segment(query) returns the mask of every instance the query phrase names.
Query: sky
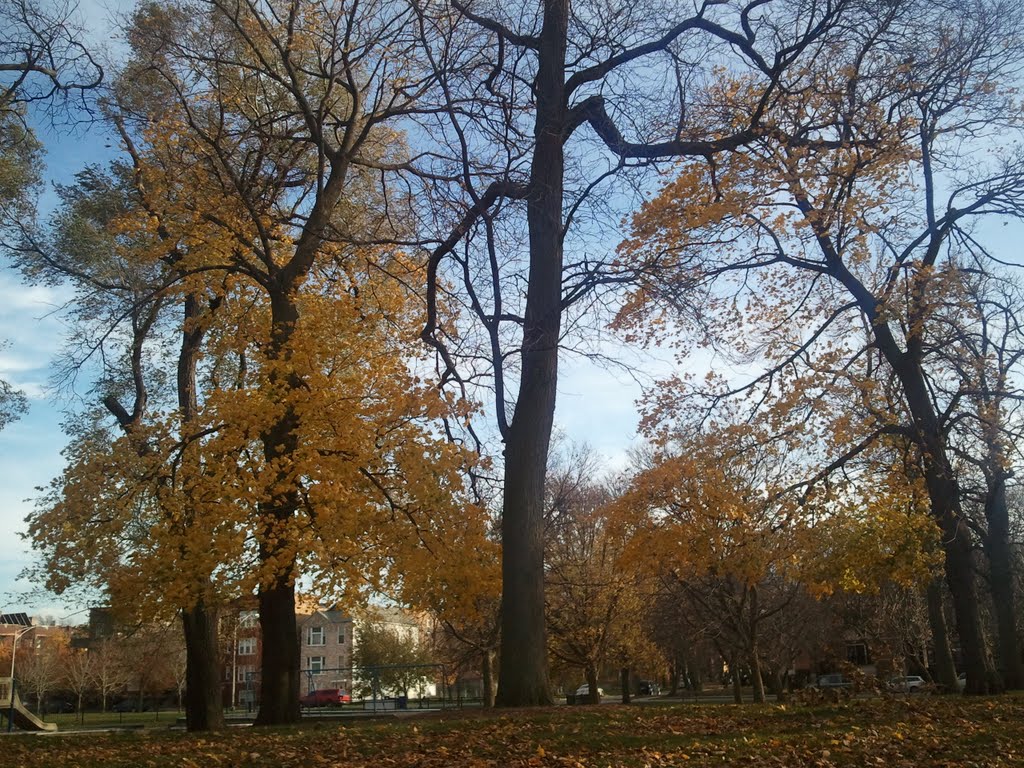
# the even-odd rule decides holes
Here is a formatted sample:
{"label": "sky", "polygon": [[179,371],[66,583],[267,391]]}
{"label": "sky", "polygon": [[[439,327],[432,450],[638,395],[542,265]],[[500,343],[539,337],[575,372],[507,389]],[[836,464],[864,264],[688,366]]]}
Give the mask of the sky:
{"label": "sky", "polygon": [[[0,377],[26,393],[31,405],[27,415],[0,432],[0,612],[23,611],[60,618],[79,612],[85,606],[65,603],[55,596],[28,595],[36,586],[17,577],[32,561],[32,552],[22,536],[26,528],[24,518],[31,512],[37,493],[63,470],[61,452],[67,442],[61,430],[62,410],[70,401],[55,394],[51,386],[51,366],[61,347],[65,329],[60,310],[67,296],[60,289],[25,286],[13,270],[0,264],[0,340],[8,340],[8,346],[0,350]],[[566,354],[561,359],[556,428],[570,440],[588,444],[613,471],[627,466],[629,449],[637,444],[637,401],[642,386],[624,371],[599,366],[585,357]],[[94,129],[60,134],[40,125],[40,137],[47,148],[48,183],[68,183],[85,164],[102,162],[110,155],[109,139]],[[134,0],[86,0],[80,4],[91,45],[117,46],[108,20],[121,9],[130,7]],[[672,366],[667,352],[658,357],[633,350],[629,361],[641,371],[654,376],[664,375]],[[1019,245],[1024,235],[1019,227],[1002,231],[991,243],[1012,261],[1022,262]],[[624,352],[609,336],[602,351],[612,357],[620,357]],[[693,368],[702,369],[723,363],[705,359],[693,363]],[[43,209],[54,204],[54,195],[50,190],[43,196]]]}
{"label": "sky", "polygon": [[[0,266],[0,339],[7,339],[8,346],[0,350],[0,377],[28,395],[29,413],[0,432],[0,612],[21,611],[79,622],[77,615],[85,606],[66,602],[57,596],[38,593],[38,586],[18,577],[34,561],[29,543],[22,539],[27,527],[25,521],[40,493],[63,469],[61,453],[67,442],[61,429],[62,409],[74,404],[67,393],[57,394],[52,387],[52,364],[61,349],[65,328],[61,309],[69,294],[60,289],[25,285],[7,264]],[[623,468],[628,461],[627,452],[636,441],[637,413],[635,403],[641,392],[640,385],[627,372],[601,367],[580,356],[563,354],[555,428],[573,441],[586,443],[604,460],[611,471]],[[94,128],[60,133],[44,125],[35,126],[46,148],[47,185],[40,205],[44,213],[56,203],[51,184],[72,182],[75,173],[87,164],[104,162],[110,155],[111,140]],[[108,19],[121,8],[131,7],[131,0],[121,0],[121,4],[89,0],[80,5],[91,45],[117,45]],[[647,372],[664,371],[668,362],[642,356],[631,361]],[[86,380],[72,396],[85,397]]]}

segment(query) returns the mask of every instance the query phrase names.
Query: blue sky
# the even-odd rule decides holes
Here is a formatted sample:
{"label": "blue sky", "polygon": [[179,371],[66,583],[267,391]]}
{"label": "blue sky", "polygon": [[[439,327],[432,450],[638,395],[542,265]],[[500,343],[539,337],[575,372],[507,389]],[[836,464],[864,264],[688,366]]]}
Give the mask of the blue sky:
{"label": "blue sky", "polygon": [[[59,289],[25,286],[11,269],[0,269],[0,339],[8,340],[9,346],[0,350],[0,376],[30,396],[30,413],[0,432],[0,610],[65,616],[84,607],[66,604],[54,596],[24,596],[34,585],[17,580],[18,574],[31,563],[31,551],[19,534],[25,530],[24,518],[32,509],[37,487],[47,485],[62,469],[61,451],[66,441],[60,428],[61,410],[68,403],[57,399],[49,388],[52,361],[61,348],[64,331],[60,308],[66,298]],[[580,356],[563,355],[556,420],[559,430],[571,440],[588,443],[614,470],[626,465],[628,449],[636,443],[636,402],[641,386],[624,372],[605,369]],[[49,182],[68,182],[84,165],[103,162],[109,155],[109,139],[95,130],[82,129],[72,134],[57,134],[43,129],[40,136],[47,148]],[[114,44],[107,19],[118,9],[131,7],[131,1],[86,0],[80,7],[93,45]],[[984,233],[997,252],[1010,261],[1021,262],[1020,242],[1024,242],[1024,225]],[[645,353],[627,353],[608,338],[602,351],[615,358],[630,355],[632,364],[652,375],[664,374],[671,366],[665,358],[657,359]],[[706,370],[710,362],[705,358],[693,367]],[[51,191],[44,196],[44,206],[54,204]]]}
{"label": "blue sky", "polygon": [[[23,610],[62,618],[85,607],[66,603],[56,596],[35,594],[34,585],[17,577],[32,561],[31,549],[19,535],[27,529],[23,519],[31,512],[38,488],[45,486],[62,470],[61,452],[67,441],[60,428],[61,410],[69,405],[70,392],[58,397],[51,387],[51,366],[61,347],[65,330],[61,309],[68,295],[59,289],[24,285],[11,268],[0,269],[0,339],[7,339],[10,346],[0,351],[0,376],[25,392],[30,400],[29,414],[0,432],[0,607],[5,611]],[[627,450],[634,444],[637,415],[634,403],[640,392],[640,385],[624,372],[602,368],[582,357],[563,354],[556,427],[573,441],[587,443],[606,460],[610,469],[621,469],[627,462]],[[89,163],[101,163],[110,156],[109,139],[94,128],[68,135],[41,129],[41,136],[47,148],[48,184],[70,182],[76,172]],[[644,353],[630,362],[649,373],[664,372],[669,364]],[[610,338],[603,352],[621,357],[622,352]],[[45,192],[41,203],[44,210],[55,203],[52,191]],[[82,381],[76,396],[84,398],[89,381]]]}

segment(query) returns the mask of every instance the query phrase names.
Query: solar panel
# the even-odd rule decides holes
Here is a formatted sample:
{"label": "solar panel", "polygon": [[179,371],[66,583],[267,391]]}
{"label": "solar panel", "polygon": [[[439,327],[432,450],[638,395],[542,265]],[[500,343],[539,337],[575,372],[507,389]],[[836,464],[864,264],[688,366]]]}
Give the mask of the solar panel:
{"label": "solar panel", "polygon": [[4,613],[0,614],[0,624],[10,625],[31,626],[31,622],[27,613],[22,612],[18,613]]}

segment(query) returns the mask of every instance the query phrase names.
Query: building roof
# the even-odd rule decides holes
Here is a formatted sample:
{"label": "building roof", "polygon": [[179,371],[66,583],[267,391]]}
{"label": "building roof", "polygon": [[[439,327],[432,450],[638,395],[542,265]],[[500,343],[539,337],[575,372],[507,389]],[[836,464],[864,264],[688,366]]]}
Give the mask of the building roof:
{"label": "building roof", "polygon": [[0,614],[0,624],[7,625],[32,626],[32,623],[27,614],[23,612],[19,612],[17,613],[4,613]]}

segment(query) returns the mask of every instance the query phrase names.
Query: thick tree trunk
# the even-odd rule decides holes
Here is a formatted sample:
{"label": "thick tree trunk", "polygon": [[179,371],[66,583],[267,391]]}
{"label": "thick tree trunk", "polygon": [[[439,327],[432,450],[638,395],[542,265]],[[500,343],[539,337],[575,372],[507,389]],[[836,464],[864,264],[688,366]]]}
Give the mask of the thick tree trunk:
{"label": "thick tree trunk", "polygon": [[698,644],[694,649],[692,655],[688,660],[690,686],[695,693],[701,693],[704,689],[704,677],[703,672],[707,665],[707,654],[706,649],[703,644]]}
{"label": "thick tree trunk", "polygon": [[766,703],[766,696],[760,663],[755,651],[751,656],[751,675],[753,690],[753,699],[755,703]]}
{"label": "thick tree trunk", "polygon": [[920,365],[910,353],[890,356],[892,344],[881,344],[882,348],[901,381],[905,397],[913,419],[917,443],[921,451],[925,481],[931,504],[931,513],[941,531],[945,557],[945,578],[952,596],[956,624],[967,680],[965,692],[971,694],[984,694],[990,690],[986,646],[979,612],[974,572],[971,561],[971,537],[962,513],[960,489],[948,457],[946,445]]}
{"label": "thick tree trunk", "polygon": [[483,694],[483,705],[488,708],[493,708],[495,703],[494,666],[494,650],[488,649],[482,653],[482,672]]}
{"label": "thick tree trunk", "polygon": [[[264,573],[258,591],[262,647],[260,707],[255,725],[283,725],[300,721],[300,658],[297,619],[295,613],[295,554],[289,552],[287,529],[301,502],[285,467],[298,448],[299,418],[289,404],[279,419],[260,436],[267,465],[277,462],[282,464],[278,477],[280,490],[268,504],[261,505],[260,564],[271,572]],[[271,293],[271,349],[268,356],[275,361],[286,360],[290,353],[290,343],[300,318],[295,293],[304,272],[284,277]],[[271,385],[285,392],[295,391],[304,385],[296,374],[275,372],[271,377]],[[290,265],[298,264],[298,250]]]}
{"label": "thick tree trunk", "polygon": [[933,514],[941,521],[945,558],[945,578],[952,596],[957,630],[962,652],[964,669],[967,678],[965,692],[969,694],[987,694],[990,690],[989,669],[986,646],[979,612],[974,571],[971,561],[970,535],[959,510],[959,490],[954,482],[949,482],[943,477],[941,486],[953,486],[945,492],[957,495],[950,497],[932,496]]}
{"label": "thick tree trunk", "polygon": [[586,703],[591,704],[600,704],[600,695],[599,691],[597,667],[593,665],[588,665],[585,670],[585,676],[588,686],[588,694],[586,698]]}
{"label": "thick tree trunk", "polygon": [[289,573],[279,577],[273,584],[261,587],[258,598],[261,630],[262,650],[260,707],[255,725],[274,725],[294,723],[300,721],[300,650],[295,607],[294,590]]}
{"label": "thick tree trunk", "polygon": [[[927,601],[929,624],[931,629],[934,659],[935,677],[944,688],[949,691],[956,691],[956,672],[950,646],[948,630],[943,606],[942,585],[941,580],[935,579],[929,585],[927,589]],[[929,674],[926,668],[925,675]]]}
{"label": "thick tree trunk", "polygon": [[631,704],[631,677],[629,667],[622,667],[620,672],[621,702],[623,704]]}
{"label": "thick tree trunk", "polygon": [[1006,499],[1005,479],[997,469],[988,489],[985,508],[988,530],[983,543],[990,568],[990,587],[996,620],[998,657],[997,666],[1003,688],[1008,689],[1024,689],[1024,665],[1022,665],[1017,631],[1016,600],[1016,585],[1009,529],[1009,517]]}
{"label": "thick tree trunk", "polygon": [[186,685],[185,690],[186,724],[189,731],[219,730],[225,726],[221,688],[222,683],[217,611],[209,609],[201,599],[191,610],[183,611],[181,616],[186,648]]}
{"label": "thick tree trunk", "polygon": [[530,259],[519,392],[505,450],[504,497],[502,524],[503,563],[502,638],[497,705],[506,707],[552,704],[549,687],[544,609],[543,540],[543,496],[555,404],[561,312],[564,143],[566,126],[565,57],[569,0],[546,0],[538,53],[538,71],[535,83],[537,111],[529,197],[527,203]]}

